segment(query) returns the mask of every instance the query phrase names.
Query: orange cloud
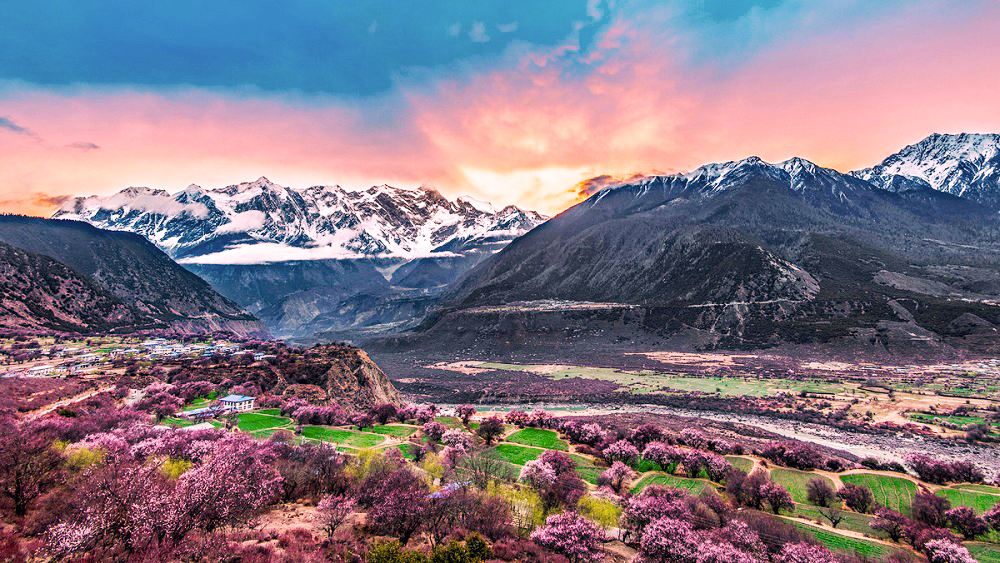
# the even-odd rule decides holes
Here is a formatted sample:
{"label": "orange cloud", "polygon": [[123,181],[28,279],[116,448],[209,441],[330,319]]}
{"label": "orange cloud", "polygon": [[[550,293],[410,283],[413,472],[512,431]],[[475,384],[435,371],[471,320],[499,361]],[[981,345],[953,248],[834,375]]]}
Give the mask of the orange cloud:
{"label": "orange cloud", "polygon": [[[296,187],[324,183],[362,186],[374,183],[432,184],[448,196],[467,194],[503,204],[514,203],[555,214],[608,181],[620,181],[638,170],[688,170],[706,162],[733,159],[755,154],[774,161],[797,155],[844,170],[867,165],[932,132],[1000,131],[1000,73],[992,72],[1000,45],[1000,4],[989,4],[982,10],[941,11],[910,4],[908,11],[819,34],[788,28],[782,40],[732,68],[692,67],[683,34],[673,30],[670,10],[663,8],[616,18],[586,51],[573,36],[556,48],[541,50],[515,44],[498,66],[466,68],[399,82],[395,93],[368,100],[252,96],[196,91],[174,93],[75,91],[58,93],[26,88],[2,94],[4,116],[33,132],[38,139],[0,130],[0,200],[23,201],[16,194],[46,193],[51,195],[106,193],[130,184],[179,189],[192,182],[213,187],[263,175]],[[4,204],[5,210],[44,210],[44,203]],[[101,150],[78,150],[81,138]]]}

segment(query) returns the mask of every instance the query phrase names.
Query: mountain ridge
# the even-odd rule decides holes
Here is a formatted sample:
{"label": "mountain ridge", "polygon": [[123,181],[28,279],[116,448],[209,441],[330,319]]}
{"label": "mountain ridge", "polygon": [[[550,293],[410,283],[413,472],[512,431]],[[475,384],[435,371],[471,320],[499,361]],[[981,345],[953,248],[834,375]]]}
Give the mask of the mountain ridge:
{"label": "mountain ridge", "polygon": [[[126,309],[101,322],[86,322],[79,313],[68,325],[85,332],[89,327],[99,325],[123,331],[146,329],[187,334],[228,332],[241,336],[253,336],[266,334],[257,319],[213,290],[205,281],[178,265],[143,237],[134,233],[102,230],[83,222],[7,215],[0,217],[0,242],[24,254],[9,253],[10,258],[24,264],[34,263],[39,274],[36,285],[48,285],[55,289],[50,296],[41,295],[22,285],[21,299],[33,303],[52,302],[52,296],[67,294],[59,288],[68,284],[91,295],[95,308],[109,310]],[[66,303],[71,308],[60,311],[51,309],[40,317],[58,318],[73,309],[78,312],[86,307],[78,298]],[[47,322],[42,325],[55,329],[58,323]],[[13,276],[7,276],[6,282],[16,281]],[[25,316],[26,325],[33,321]]]}
{"label": "mountain ridge", "polygon": [[[1000,321],[1000,226],[995,211],[967,199],[931,189],[889,191],[860,178],[795,158],[773,164],[753,156],[742,160],[708,165],[684,174],[646,177],[600,191],[537,228],[477,265],[452,287],[442,306],[410,334],[373,344],[388,351],[446,341],[491,353],[550,345],[556,336],[569,334],[590,346],[607,346],[615,342],[642,342],[655,346],[681,338],[694,347],[759,348],[791,343],[890,347],[898,351],[915,347],[995,349]],[[563,302],[564,313],[550,308],[538,314],[530,303]]]}
{"label": "mountain ridge", "polygon": [[248,263],[238,249],[270,244],[279,246],[267,249],[267,257],[257,257],[253,263],[308,259],[396,258],[409,259],[448,254],[440,247],[462,241],[484,247],[506,242],[544,221],[544,216],[512,206],[501,208],[462,197],[450,200],[431,188],[396,188],[385,184],[353,191],[336,186],[311,186],[300,190],[282,186],[264,178],[209,190],[193,184],[175,194],[149,187],[130,187],[109,196],[77,197],[65,203],[52,217],[82,220],[101,227],[140,233],[180,262],[194,263]]}

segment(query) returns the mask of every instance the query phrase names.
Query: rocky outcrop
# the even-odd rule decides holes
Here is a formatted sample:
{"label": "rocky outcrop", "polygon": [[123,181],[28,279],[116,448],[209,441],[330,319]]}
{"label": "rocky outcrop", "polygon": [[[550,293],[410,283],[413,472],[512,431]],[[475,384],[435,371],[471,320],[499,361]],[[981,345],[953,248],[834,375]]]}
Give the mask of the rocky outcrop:
{"label": "rocky outcrop", "polygon": [[371,359],[364,350],[351,346],[331,344],[312,347],[288,356],[274,365],[279,378],[277,387],[285,391],[303,386],[316,386],[324,391],[327,400],[363,409],[382,403],[397,403],[401,401],[399,394],[386,375]]}

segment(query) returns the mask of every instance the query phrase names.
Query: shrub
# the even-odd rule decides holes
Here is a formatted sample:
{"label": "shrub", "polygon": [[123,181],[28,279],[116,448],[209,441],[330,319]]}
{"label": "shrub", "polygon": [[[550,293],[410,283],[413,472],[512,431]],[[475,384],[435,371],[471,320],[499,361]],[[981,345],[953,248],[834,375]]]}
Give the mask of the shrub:
{"label": "shrub", "polygon": [[684,456],[683,450],[660,441],[649,442],[642,452],[642,457],[647,460],[655,462],[665,471],[672,474],[683,458]]}
{"label": "shrub", "polygon": [[471,417],[475,415],[477,411],[473,405],[469,404],[465,404],[456,408],[456,413],[462,421],[464,425],[468,426]]}
{"label": "shrub", "polygon": [[861,513],[869,513],[875,508],[875,502],[874,497],[870,489],[862,485],[846,484],[836,493],[842,501],[851,509]]}
{"label": "shrub", "polygon": [[447,427],[441,423],[436,421],[425,422],[422,428],[423,433],[430,441],[435,442],[440,441],[447,430]]}
{"label": "shrub", "polygon": [[902,538],[904,531],[909,524],[909,520],[901,514],[887,508],[882,508],[875,511],[875,518],[870,521],[869,526],[874,530],[886,533],[892,540],[897,542]]}
{"label": "shrub", "polygon": [[950,524],[955,529],[967,539],[971,540],[977,536],[984,534],[988,531],[989,526],[985,520],[977,515],[972,508],[965,506],[960,506],[946,511],[945,516]]}
{"label": "shrub", "polygon": [[496,416],[492,416],[482,421],[476,432],[486,443],[488,445],[492,444],[494,440],[503,434],[504,430],[503,420]]}
{"label": "shrub", "polygon": [[369,548],[365,560],[368,563],[426,563],[427,557],[418,552],[404,549],[400,542],[395,540],[376,540]]}
{"label": "shrub", "polygon": [[649,443],[663,440],[664,434],[661,428],[653,424],[647,423],[633,429],[629,436],[629,441],[639,449],[645,448]]}
{"label": "shrub", "polygon": [[1000,531],[1000,504],[997,504],[989,510],[983,515],[985,522],[995,530]]}
{"label": "shrub", "polygon": [[820,466],[822,459],[822,455],[811,446],[800,442],[771,442],[761,451],[761,455],[775,463],[789,467],[805,470],[810,470]]}
{"label": "shrub", "polygon": [[821,477],[817,477],[810,480],[806,485],[807,497],[810,502],[816,505],[826,507],[830,506],[836,495],[836,494],[829,480]]}
{"label": "shrub", "polygon": [[598,485],[607,486],[617,493],[621,493],[624,485],[636,476],[636,472],[620,461],[614,461],[611,466],[600,475],[598,479]]}
{"label": "shrub", "polygon": [[911,506],[911,513],[913,519],[931,526],[941,528],[947,525],[947,521],[946,513],[950,507],[950,502],[946,499],[928,492],[918,492],[914,497]]}
{"label": "shrub", "polygon": [[466,538],[466,550],[470,558],[474,561],[485,561],[491,558],[492,554],[492,550],[486,540],[479,533],[474,533]]}
{"label": "shrub", "polygon": [[775,560],[779,563],[840,563],[840,559],[824,548],[819,546],[806,543],[791,543],[784,545]]}

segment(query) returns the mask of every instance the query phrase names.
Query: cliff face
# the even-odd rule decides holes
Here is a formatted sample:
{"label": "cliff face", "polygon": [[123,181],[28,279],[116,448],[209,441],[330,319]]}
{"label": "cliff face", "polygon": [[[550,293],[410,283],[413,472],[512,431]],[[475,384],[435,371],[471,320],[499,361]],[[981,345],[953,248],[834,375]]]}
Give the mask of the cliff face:
{"label": "cliff face", "polygon": [[277,342],[269,342],[263,350],[273,357],[265,361],[249,361],[249,356],[243,355],[206,360],[179,359],[161,361],[158,365],[170,373],[170,382],[206,381],[231,387],[246,384],[258,388],[262,392],[286,397],[301,397],[314,404],[338,404],[348,410],[364,410],[381,403],[401,403],[401,396],[386,375],[362,349],[351,346],[333,344],[315,346],[311,348],[293,348]]}
{"label": "cliff face", "polygon": [[280,362],[275,366],[279,375],[279,386],[315,386],[323,390],[326,400],[360,408],[368,408],[380,403],[399,403],[401,399],[399,393],[382,370],[377,366],[363,350],[351,346],[331,345],[323,345],[310,348],[297,355],[289,357],[287,361]]}

